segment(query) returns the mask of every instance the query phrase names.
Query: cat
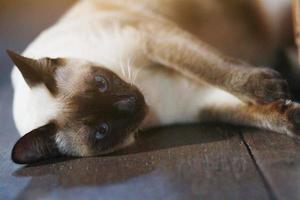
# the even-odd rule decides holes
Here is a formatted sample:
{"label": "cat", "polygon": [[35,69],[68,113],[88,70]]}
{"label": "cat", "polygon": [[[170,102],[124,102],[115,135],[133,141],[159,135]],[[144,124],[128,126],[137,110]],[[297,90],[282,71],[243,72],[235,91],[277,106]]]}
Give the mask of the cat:
{"label": "cat", "polygon": [[[28,164],[62,155],[83,157],[103,155],[125,147],[134,142],[134,133],[139,130],[164,125],[210,121],[220,121],[235,124],[247,125],[274,131],[296,137],[300,134],[300,104],[289,100],[288,84],[279,73],[270,68],[256,67],[236,58],[242,58],[253,63],[261,63],[271,59],[280,34],[276,31],[269,31],[262,22],[264,18],[260,12],[253,4],[234,0],[224,2],[216,0],[212,1],[190,0],[84,0],[77,3],[54,25],[40,34],[21,56],[13,51],[7,51],[15,66],[12,72],[12,79],[14,90],[13,114],[17,128],[22,136],[16,143],[12,151],[12,161],[21,164]],[[249,14],[227,10],[250,9]],[[248,14],[254,16],[259,23],[254,24]],[[217,50],[207,43],[215,43]],[[230,47],[227,40],[235,41]],[[220,52],[229,53],[229,57]]]}

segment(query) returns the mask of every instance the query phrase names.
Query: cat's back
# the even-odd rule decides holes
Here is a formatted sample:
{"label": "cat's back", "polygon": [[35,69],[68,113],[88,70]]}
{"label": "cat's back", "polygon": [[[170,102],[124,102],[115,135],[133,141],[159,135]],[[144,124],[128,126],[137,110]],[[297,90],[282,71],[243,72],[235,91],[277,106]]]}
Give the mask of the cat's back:
{"label": "cat's back", "polygon": [[[71,22],[89,16],[94,16],[104,14],[114,15],[114,21],[120,20],[116,16],[133,18],[141,23],[145,23],[153,19],[157,21],[161,19],[173,22],[185,30],[197,36],[203,41],[215,47],[230,56],[248,61],[254,64],[261,65],[270,64],[274,57],[274,52],[285,40],[289,35],[286,27],[277,28],[284,17],[282,12],[287,13],[284,8],[288,8],[288,0],[257,0],[250,1],[230,0],[166,0],[84,0],[79,2],[62,18],[61,22]],[[277,30],[285,30],[285,33]],[[284,23],[287,27],[290,24]]]}

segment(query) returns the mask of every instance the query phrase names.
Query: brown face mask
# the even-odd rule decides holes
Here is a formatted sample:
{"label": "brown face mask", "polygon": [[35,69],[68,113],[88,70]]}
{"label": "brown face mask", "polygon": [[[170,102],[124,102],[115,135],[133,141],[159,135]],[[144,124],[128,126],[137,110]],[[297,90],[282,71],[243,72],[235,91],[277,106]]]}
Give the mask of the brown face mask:
{"label": "brown face mask", "polygon": [[81,156],[91,156],[104,154],[120,148],[137,129],[144,118],[146,114],[147,108],[142,93],[134,86],[127,83],[114,73],[106,68],[86,62],[76,65],[76,60],[72,59],[56,58],[44,58],[36,60],[24,57],[10,51],[7,52],[20,71],[29,87],[33,89],[40,84],[44,84],[49,92],[63,107],[59,115],[52,119],[45,125],[35,129],[24,135],[16,144],[13,149],[12,156],[13,161],[17,163],[32,163],[42,159],[46,159],[62,155]]}

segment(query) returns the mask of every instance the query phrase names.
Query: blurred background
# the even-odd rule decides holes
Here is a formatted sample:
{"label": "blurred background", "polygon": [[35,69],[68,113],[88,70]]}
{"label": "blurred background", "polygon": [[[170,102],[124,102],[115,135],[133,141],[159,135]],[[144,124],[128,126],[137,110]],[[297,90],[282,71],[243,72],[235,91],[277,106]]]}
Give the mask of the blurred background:
{"label": "blurred background", "polygon": [[74,0],[1,0],[0,3],[0,114],[0,150],[3,148],[11,147],[19,136],[15,128],[12,118],[12,88],[10,78],[10,74],[13,65],[6,53],[6,49],[14,50],[17,52],[22,52],[26,47],[40,32],[54,23],[63,13],[67,9],[76,1]]}

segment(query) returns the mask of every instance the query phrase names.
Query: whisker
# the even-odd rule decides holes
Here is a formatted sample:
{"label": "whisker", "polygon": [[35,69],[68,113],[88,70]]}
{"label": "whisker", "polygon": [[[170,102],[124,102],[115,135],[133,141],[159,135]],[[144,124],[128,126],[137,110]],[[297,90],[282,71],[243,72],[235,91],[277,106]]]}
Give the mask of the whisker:
{"label": "whisker", "polygon": [[128,62],[127,65],[129,76],[130,82],[132,85],[132,79],[131,72],[131,68]]}
{"label": "whisker", "polygon": [[131,68],[129,62],[130,64],[130,60],[128,58],[127,63],[128,76],[128,80],[131,85],[132,85],[132,79]]}
{"label": "whisker", "polygon": [[119,64],[121,68],[123,77],[126,81],[127,77],[126,70],[124,69],[126,69],[122,61],[121,60],[120,58],[119,60]]}
{"label": "whisker", "polygon": [[137,69],[133,79],[133,83],[135,83],[136,80],[138,75],[143,69],[143,67],[140,67],[138,70]]}
{"label": "whisker", "polygon": [[121,71],[123,76],[125,77],[125,73],[123,64],[121,62],[120,65]]}

